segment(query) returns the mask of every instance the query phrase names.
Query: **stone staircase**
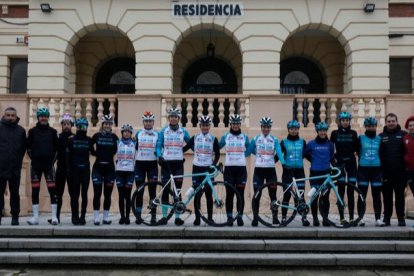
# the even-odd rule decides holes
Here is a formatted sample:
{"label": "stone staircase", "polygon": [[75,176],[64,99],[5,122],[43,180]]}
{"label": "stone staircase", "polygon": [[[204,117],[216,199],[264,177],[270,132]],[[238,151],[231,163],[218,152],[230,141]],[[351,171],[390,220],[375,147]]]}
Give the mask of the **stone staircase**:
{"label": "stone staircase", "polygon": [[3,224],[0,228],[0,266],[15,265],[55,265],[60,267],[70,265],[117,265],[173,267],[226,267],[257,266],[280,267],[340,267],[357,268],[400,267],[405,268],[414,267],[414,228],[410,227],[399,228],[395,227],[381,228],[370,227],[345,229],[288,227],[279,229],[270,229],[263,227],[253,228],[249,226],[228,228],[196,227],[188,225],[184,227],[167,226],[163,227],[147,227],[134,225],[124,226],[117,225],[76,227],[68,224],[54,227],[47,225],[33,227],[25,226],[13,227]]}

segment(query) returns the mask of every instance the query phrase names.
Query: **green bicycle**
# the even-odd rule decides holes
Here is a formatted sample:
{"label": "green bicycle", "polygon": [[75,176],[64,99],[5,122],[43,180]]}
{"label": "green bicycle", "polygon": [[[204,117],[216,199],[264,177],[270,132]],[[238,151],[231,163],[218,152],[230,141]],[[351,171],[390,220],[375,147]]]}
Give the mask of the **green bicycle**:
{"label": "green bicycle", "polygon": [[[335,198],[338,211],[344,211],[348,206],[347,200],[340,197],[336,186],[333,180],[339,176],[342,170],[335,167],[331,170],[336,173],[333,175],[329,174],[298,179],[293,178],[293,182],[286,186],[279,182],[272,184],[263,185],[254,195],[252,203],[253,214],[257,220],[267,227],[284,227],[294,220],[298,212],[302,217],[302,219],[306,217],[310,209],[311,203],[319,197],[319,210],[323,220],[327,222],[331,225],[338,228],[347,228],[351,226],[357,226],[364,216],[366,207],[366,201],[360,190],[355,186],[345,182],[346,188],[354,189],[354,198],[353,202],[357,202],[357,213],[353,219],[353,207],[347,209],[352,209],[349,214],[352,219],[350,222],[340,220],[338,212],[329,212],[329,200],[327,205],[326,200],[323,200],[323,196],[329,194],[331,190]],[[298,189],[297,182],[311,180],[313,179],[325,179],[323,183],[318,189],[312,188],[308,194],[308,200],[304,199],[303,191]],[[282,220],[278,220],[279,212],[279,208],[282,212]],[[288,192],[291,196],[286,196]],[[290,198],[289,202],[285,198]],[[263,192],[267,189],[268,193]]]}
{"label": "green bicycle", "polygon": [[[171,218],[175,214],[181,215],[184,220],[190,216],[193,211],[187,207],[194,198],[195,202],[195,210],[204,222],[211,226],[225,226],[229,219],[234,221],[239,215],[241,211],[241,204],[240,195],[234,186],[225,182],[217,181],[212,182],[222,169],[222,163],[218,166],[211,166],[209,172],[193,174],[175,175],[170,175],[169,179],[165,185],[160,182],[146,182],[139,186],[134,192],[132,196],[132,210],[134,214],[143,224],[151,226],[157,226],[163,224]],[[205,176],[200,185],[195,190],[191,187],[185,194],[185,200],[182,199],[182,191],[175,186],[175,179],[180,178],[188,178],[195,176]],[[233,210],[233,193],[236,196],[236,208]],[[230,205],[232,208],[231,218],[227,210]],[[144,193],[147,189],[148,193]]]}

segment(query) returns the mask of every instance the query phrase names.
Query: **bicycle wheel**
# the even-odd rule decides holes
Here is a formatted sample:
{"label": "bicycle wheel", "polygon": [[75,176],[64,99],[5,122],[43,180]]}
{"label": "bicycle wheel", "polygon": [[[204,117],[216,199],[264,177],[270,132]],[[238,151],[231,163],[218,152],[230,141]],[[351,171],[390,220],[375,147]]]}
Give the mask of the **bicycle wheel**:
{"label": "bicycle wheel", "polygon": [[[276,228],[279,227],[283,227],[289,224],[296,216],[297,212],[296,208],[298,201],[295,195],[289,190],[284,190],[283,184],[279,182],[272,184],[266,184],[260,187],[253,196],[252,204],[253,214],[256,219],[262,224],[268,227]],[[289,206],[292,208],[280,207],[283,201],[283,206]]]}
{"label": "bicycle wheel", "polygon": [[[219,227],[227,225],[228,219],[226,208],[230,208],[231,205],[232,210],[232,214],[231,223],[237,218],[240,213],[242,209],[241,197],[235,187],[230,184],[223,182],[216,181],[218,182],[213,182],[214,191],[212,193],[210,186],[206,185],[204,187],[195,198],[195,206],[196,212],[199,212],[201,219],[206,223],[211,226]],[[213,195],[216,194],[217,198]]]}
{"label": "bicycle wheel", "polygon": [[[366,202],[364,197],[358,187],[348,183],[345,183],[346,192],[343,200],[343,204],[340,204],[336,197],[335,192],[330,190],[334,189],[330,187],[322,191],[319,200],[319,210],[323,220],[329,222],[333,226],[339,228],[347,228],[353,226],[357,226],[358,224],[364,216],[366,207]],[[323,196],[330,192],[330,197],[329,201],[325,200]],[[348,194],[352,193],[353,190],[353,195],[352,199],[348,198]],[[344,215],[342,219],[340,215],[341,211]],[[355,204],[357,207],[357,211],[355,214]],[[347,193],[348,189],[350,189],[351,193]]]}
{"label": "bicycle wheel", "polygon": [[164,224],[162,218],[165,218],[167,222],[172,216],[174,212],[173,208],[174,202],[172,194],[169,188],[164,189],[164,192],[168,194],[167,200],[169,204],[165,203],[164,204],[172,207],[165,209],[163,214],[162,206],[160,206],[162,198],[161,197],[161,191],[163,187],[163,184],[159,182],[146,182],[139,186],[134,192],[132,196],[131,203],[131,207],[134,214],[137,220],[137,224],[142,223],[146,225],[153,226]]}

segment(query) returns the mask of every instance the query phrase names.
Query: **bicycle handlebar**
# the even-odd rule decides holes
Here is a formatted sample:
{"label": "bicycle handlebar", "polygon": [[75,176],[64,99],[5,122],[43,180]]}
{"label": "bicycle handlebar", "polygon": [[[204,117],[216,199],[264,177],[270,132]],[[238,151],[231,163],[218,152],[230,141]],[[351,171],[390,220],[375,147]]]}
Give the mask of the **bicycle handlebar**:
{"label": "bicycle handlebar", "polygon": [[341,170],[337,167],[332,167],[332,171],[337,171],[337,173],[333,175],[331,175],[331,178],[336,178],[341,174]]}
{"label": "bicycle handlebar", "polygon": [[224,164],[220,163],[216,166],[215,165],[209,166],[211,167],[209,168],[214,170],[210,173],[209,174],[211,178],[212,178],[216,177],[219,173],[219,172],[223,173],[223,165]]}

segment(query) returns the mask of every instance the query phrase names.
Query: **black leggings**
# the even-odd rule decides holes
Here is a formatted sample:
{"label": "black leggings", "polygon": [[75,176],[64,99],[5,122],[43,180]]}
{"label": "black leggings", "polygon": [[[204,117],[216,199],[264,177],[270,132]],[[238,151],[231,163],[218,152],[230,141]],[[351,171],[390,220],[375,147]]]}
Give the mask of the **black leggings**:
{"label": "black leggings", "polygon": [[94,190],[93,207],[94,210],[100,210],[100,200],[102,193],[102,188],[103,190],[104,198],[103,209],[105,210],[109,210],[111,205],[111,197],[113,189],[113,184],[104,184],[98,185],[94,184],[93,186]]}
{"label": "black leggings", "polygon": [[[234,194],[233,190],[229,189],[226,189],[226,209],[227,217],[230,218],[232,217],[233,208],[234,200]],[[234,185],[233,183],[233,185],[239,193],[241,198],[241,202],[237,201],[237,205],[238,207],[241,203],[241,210],[239,214],[240,219],[243,215],[244,207],[244,198],[245,184],[238,184]]]}
{"label": "black leggings", "polygon": [[[381,197],[381,193],[382,187],[380,186],[372,186],[371,184],[371,191],[373,202],[374,211],[375,217],[376,220],[380,219],[381,215],[382,206]],[[365,199],[366,199],[368,190],[368,185],[358,185],[358,187],[360,190]]]}
{"label": "black leggings", "polygon": [[72,166],[71,171],[71,181],[69,181],[69,191],[71,199],[71,204],[72,216],[78,216],[79,212],[79,197],[81,193],[82,204],[81,202],[81,216],[84,217],[86,213],[88,201],[88,193],[90,174],[90,169],[88,164],[87,166],[83,167],[76,166]]}
{"label": "black leggings", "polygon": [[121,218],[129,218],[131,206],[131,186],[117,186],[119,195],[119,207]]}
{"label": "black leggings", "polygon": [[67,169],[66,164],[64,164],[58,161],[58,163],[56,171],[56,186],[57,206],[57,213],[56,217],[60,220],[61,205],[62,207],[63,198],[66,182],[68,182],[68,189],[70,189],[70,178],[67,173]]}
{"label": "black leggings", "polygon": [[55,179],[55,174],[54,167],[48,168],[47,169],[43,168],[34,168],[32,165],[31,170],[32,193],[32,204],[36,205],[39,204],[40,183],[42,174],[44,174],[45,175],[46,181],[47,186],[50,197],[51,204],[57,204],[56,188]]}

